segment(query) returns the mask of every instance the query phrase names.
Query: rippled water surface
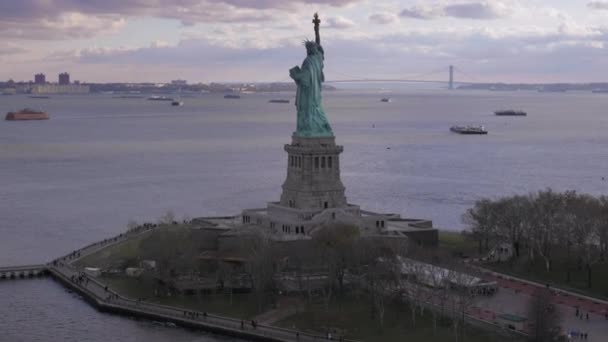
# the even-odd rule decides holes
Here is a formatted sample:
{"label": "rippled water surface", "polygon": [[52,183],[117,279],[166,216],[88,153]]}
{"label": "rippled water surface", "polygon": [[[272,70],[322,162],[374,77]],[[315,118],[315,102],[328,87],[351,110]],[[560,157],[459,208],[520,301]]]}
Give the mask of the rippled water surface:
{"label": "rippled water surface", "polygon": [[[210,94],[184,99],[185,107],[171,107],[168,103],[133,99],[117,99],[107,95],[85,96],[55,96],[47,100],[16,96],[0,96],[0,112],[27,107],[41,108],[49,112],[52,120],[36,122],[0,122],[0,265],[40,263],[91,242],[122,232],[128,220],[153,221],[170,209],[180,217],[237,214],[242,208],[263,207],[267,201],[278,199],[285,174],[286,154],[283,150],[296,124],[293,104],[268,104],[273,95],[244,95],[240,100],[226,100],[220,95]],[[563,93],[431,91],[383,94],[347,91],[325,92],[325,106],[339,144],[345,145],[340,166],[349,201],[370,210],[400,213],[404,216],[431,219],[443,229],[461,229],[460,215],[478,198],[523,193],[550,187],[558,190],[573,189],[594,194],[608,194],[608,149],[608,96],[600,94]],[[153,328],[148,324],[100,314],[62,290],[50,280],[0,282],[0,332],[11,326],[32,330],[31,341],[51,331],[64,340],[105,340],[100,337],[125,341],[153,340],[206,341],[201,335],[178,329]],[[461,136],[449,132],[449,126],[457,124],[483,124],[491,133],[486,136]],[[528,110],[529,117],[495,117],[492,112],[503,107]],[[384,96],[392,97],[392,103],[379,102]],[[79,333],[90,329],[95,337]],[[120,329],[107,330],[116,324]]]}

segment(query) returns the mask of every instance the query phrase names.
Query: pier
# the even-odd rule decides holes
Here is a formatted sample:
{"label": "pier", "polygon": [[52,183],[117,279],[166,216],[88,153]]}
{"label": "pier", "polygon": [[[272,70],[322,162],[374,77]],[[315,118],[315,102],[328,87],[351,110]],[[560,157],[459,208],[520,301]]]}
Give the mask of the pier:
{"label": "pier", "polygon": [[25,278],[29,278],[36,277],[48,274],[48,270],[46,265],[26,265],[22,266],[0,267],[0,280],[4,280]]}

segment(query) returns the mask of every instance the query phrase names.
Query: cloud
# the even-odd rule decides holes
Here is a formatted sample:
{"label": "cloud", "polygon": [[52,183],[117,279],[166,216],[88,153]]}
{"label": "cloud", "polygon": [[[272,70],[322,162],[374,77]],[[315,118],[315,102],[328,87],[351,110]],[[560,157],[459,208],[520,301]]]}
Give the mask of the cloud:
{"label": "cloud", "polygon": [[597,10],[608,10],[608,1],[590,1],[587,5],[589,8]]}
{"label": "cloud", "polygon": [[381,12],[383,13],[376,13],[369,16],[369,20],[374,23],[376,24],[383,25],[389,24],[397,22],[397,16],[391,13]]}
{"label": "cloud", "polygon": [[419,19],[432,19],[443,15],[444,13],[442,8],[438,6],[415,6],[408,9],[403,9],[399,16]]}
{"label": "cloud", "polygon": [[452,4],[440,4],[421,6],[415,6],[402,10],[400,16],[409,18],[429,20],[441,17],[450,17],[468,19],[492,19],[501,18],[509,15],[509,10],[506,5],[499,1],[480,1],[478,2],[463,2]]}
{"label": "cloud", "polygon": [[[179,20],[183,25],[192,25],[200,23],[231,23],[264,22],[272,21],[284,16],[286,12],[291,12],[306,4],[313,3],[319,5],[334,7],[349,5],[361,0],[190,0],[138,0],[134,1],[114,0],[93,1],[61,0],[31,0],[11,1],[0,1],[0,35],[6,37],[18,37],[24,39],[67,39],[92,37],[99,33],[114,32],[117,28],[123,26],[128,17],[153,17]],[[336,27],[345,25],[345,22],[336,22]]]}
{"label": "cloud", "polygon": [[473,2],[469,3],[465,3],[448,5],[444,7],[445,15],[458,18],[481,19],[493,19],[502,17],[506,15],[506,6],[499,2]]}
{"label": "cloud", "polygon": [[0,56],[4,56],[20,54],[27,52],[29,51],[17,45],[9,43],[4,45],[0,47]]}
{"label": "cloud", "polygon": [[[538,27],[504,28],[469,28],[461,31],[445,27],[441,28],[384,34],[332,37],[323,40],[326,53],[326,78],[339,79],[341,75],[347,74],[363,78],[393,78],[408,74],[412,75],[452,64],[457,65],[478,78],[468,81],[497,81],[534,80],[534,78],[560,76],[565,81],[571,80],[607,78],[608,62],[608,50],[603,47],[608,44],[608,30],[592,29],[563,25],[550,30]],[[141,70],[190,75],[190,79],[223,81],[230,80],[289,81],[286,70],[302,61],[306,53],[296,40],[278,37],[269,39],[271,43],[263,45],[245,39],[241,42],[230,42],[228,46],[223,40],[199,37],[195,39],[184,40],[177,44],[153,43],[146,47],[109,49],[105,48],[91,48],[65,52],[46,59],[68,61],[74,65],[95,70],[107,70],[108,74],[118,74],[111,70]],[[145,74],[141,71],[141,77],[148,81],[156,74]],[[445,75],[440,74],[433,77],[442,80]]]}
{"label": "cloud", "polygon": [[347,29],[355,26],[354,22],[348,19],[341,16],[336,16],[338,17],[331,17],[327,19],[327,26],[328,28],[341,29]]}

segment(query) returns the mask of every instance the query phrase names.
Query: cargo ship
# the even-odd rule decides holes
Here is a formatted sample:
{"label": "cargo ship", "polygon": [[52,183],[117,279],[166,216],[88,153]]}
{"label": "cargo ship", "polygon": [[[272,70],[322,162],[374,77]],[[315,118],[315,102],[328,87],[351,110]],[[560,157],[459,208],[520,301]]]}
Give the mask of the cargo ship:
{"label": "cargo ship", "polygon": [[23,120],[48,120],[49,116],[46,112],[42,111],[38,111],[26,108],[19,111],[13,112],[7,112],[5,119],[10,121]]}
{"label": "cargo ship", "polygon": [[527,113],[523,111],[519,110],[501,110],[493,112],[498,116],[527,116]]}

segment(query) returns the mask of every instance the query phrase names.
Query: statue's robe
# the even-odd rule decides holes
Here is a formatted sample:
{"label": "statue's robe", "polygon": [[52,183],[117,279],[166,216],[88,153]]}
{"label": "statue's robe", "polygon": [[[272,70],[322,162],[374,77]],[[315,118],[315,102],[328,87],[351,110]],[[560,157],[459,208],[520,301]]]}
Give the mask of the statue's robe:
{"label": "statue's robe", "polygon": [[296,135],[303,137],[322,137],[333,136],[333,132],[330,126],[322,106],[321,88],[324,81],[323,66],[323,55],[322,51],[309,54],[303,62],[301,68],[294,68],[290,70],[290,75],[297,84],[297,91],[295,103],[297,110],[297,128]]}

